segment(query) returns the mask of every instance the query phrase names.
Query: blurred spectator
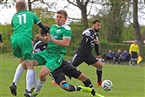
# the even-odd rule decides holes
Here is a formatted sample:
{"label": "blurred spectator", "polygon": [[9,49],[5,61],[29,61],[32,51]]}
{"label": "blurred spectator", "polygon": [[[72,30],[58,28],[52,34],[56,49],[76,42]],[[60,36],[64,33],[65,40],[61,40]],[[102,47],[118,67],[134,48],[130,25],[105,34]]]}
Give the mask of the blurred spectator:
{"label": "blurred spectator", "polygon": [[114,65],[117,61],[119,64],[119,58],[121,54],[122,53],[120,49],[119,48],[114,58],[113,59],[113,60]]}
{"label": "blurred spectator", "polygon": [[115,54],[116,53],[111,50],[110,49],[106,55],[104,55],[105,62],[110,61],[112,62],[115,55]]}
{"label": "blurred spectator", "polygon": [[121,54],[118,61],[119,65],[121,62],[123,65],[124,60],[125,61],[129,62],[130,58],[130,56],[127,50],[124,50]]}
{"label": "blurred spectator", "polygon": [[3,47],[4,46],[2,38],[2,34],[0,32],[0,47]]}

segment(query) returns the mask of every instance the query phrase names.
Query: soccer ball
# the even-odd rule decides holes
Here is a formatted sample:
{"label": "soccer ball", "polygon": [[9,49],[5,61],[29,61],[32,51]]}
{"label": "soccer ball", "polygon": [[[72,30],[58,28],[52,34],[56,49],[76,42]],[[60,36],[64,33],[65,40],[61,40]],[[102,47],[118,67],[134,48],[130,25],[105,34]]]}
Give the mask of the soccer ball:
{"label": "soccer ball", "polygon": [[112,88],[113,84],[111,80],[104,80],[101,85],[104,91],[110,91]]}

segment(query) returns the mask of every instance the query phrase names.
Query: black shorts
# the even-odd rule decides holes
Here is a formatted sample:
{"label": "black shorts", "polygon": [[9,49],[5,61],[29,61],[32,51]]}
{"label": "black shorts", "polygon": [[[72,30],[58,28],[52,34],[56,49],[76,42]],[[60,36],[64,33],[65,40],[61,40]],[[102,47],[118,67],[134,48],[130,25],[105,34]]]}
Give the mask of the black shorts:
{"label": "black shorts", "polygon": [[66,80],[65,76],[66,74],[69,78],[73,77],[77,79],[80,75],[81,73],[81,72],[75,68],[72,64],[67,62],[68,61],[63,60],[62,65],[58,68],[52,72],[52,75],[55,80],[55,82],[59,85],[61,81]]}
{"label": "black shorts", "polygon": [[137,59],[138,56],[137,52],[133,52],[132,50],[131,54],[132,54],[131,58],[133,58]]}
{"label": "black shorts", "polygon": [[91,65],[97,62],[98,61],[91,53],[88,55],[84,55],[77,53],[76,53],[73,58],[72,63],[72,65],[76,67],[80,65],[80,64],[84,62],[88,64],[89,65]]}

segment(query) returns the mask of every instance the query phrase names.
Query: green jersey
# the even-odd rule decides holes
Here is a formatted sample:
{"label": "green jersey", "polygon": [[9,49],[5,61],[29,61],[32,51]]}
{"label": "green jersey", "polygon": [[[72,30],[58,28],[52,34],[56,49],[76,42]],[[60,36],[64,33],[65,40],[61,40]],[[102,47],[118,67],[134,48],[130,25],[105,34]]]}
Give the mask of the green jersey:
{"label": "green jersey", "polygon": [[[69,26],[65,24],[65,25],[60,26],[56,25],[52,25],[50,28],[50,37],[51,35],[52,39],[57,40],[63,40],[63,38],[70,38],[71,40],[72,35],[72,31],[70,27]],[[47,47],[46,50],[48,53],[49,54],[65,54],[66,52],[66,47],[58,45],[52,42],[49,42]]]}
{"label": "green jersey", "polygon": [[[49,68],[51,72],[52,72],[62,64],[62,59],[63,61],[64,56],[66,53],[66,47],[58,45],[52,42],[49,42],[47,46],[46,50],[42,51],[43,52],[35,53],[34,56],[34,60],[35,60],[40,64],[38,65],[42,65],[46,64],[44,65]],[[53,24],[50,28],[50,34],[51,38],[52,38],[56,40],[63,40],[63,38],[70,38],[71,40],[72,35],[72,31],[70,27],[67,25],[60,26],[54,25]]]}
{"label": "green jersey", "polygon": [[28,38],[32,38],[32,29],[34,22],[36,24],[40,22],[40,19],[33,13],[29,11],[25,10],[22,10],[18,12],[13,16],[12,21],[12,26],[14,30],[13,35],[12,33],[11,39],[19,37],[24,35],[25,36],[30,37]]}

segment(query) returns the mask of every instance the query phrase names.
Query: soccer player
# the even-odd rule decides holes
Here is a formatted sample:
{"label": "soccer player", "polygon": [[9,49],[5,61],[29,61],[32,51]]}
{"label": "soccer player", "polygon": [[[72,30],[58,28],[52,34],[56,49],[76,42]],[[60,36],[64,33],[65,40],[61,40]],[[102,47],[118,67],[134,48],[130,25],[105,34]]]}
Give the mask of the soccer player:
{"label": "soccer player", "polygon": [[101,27],[101,23],[100,20],[94,20],[92,23],[92,27],[87,29],[82,33],[83,37],[81,41],[80,45],[77,50],[72,60],[72,65],[76,67],[80,65],[83,62],[88,63],[86,64],[91,65],[95,67],[96,68],[97,68],[96,72],[98,79],[97,85],[100,86],[103,80],[102,79],[102,63],[101,61],[97,61],[99,60],[95,58],[91,52],[92,52],[93,47],[95,47],[95,50],[98,57],[99,55],[99,46],[98,33]]}
{"label": "soccer player", "polygon": [[[11,37],[11,42],[13,53],[14,56],[20,59],[20,63],[17,68],[14,77],[13,82],[10,87],[11,93],[15,96],[17,95],[16,88],[17,82],[20,76],[24,70],[25,69],[27,68],[26,81],[26,91],[24,95],[27,97],[33,97],[33,96],[30,91],[31,90],[31,86],[33,83],[34,74],[33,65],[33,60],[32,49],[33,51],[32,42],[32,30],[33,24],[37,24],[40,28],[44,30],[45,33],[49,32],[47,31],[49,30],[45,28],[38,17],[33,13],[29,11],[27,11],[26,4],[24,1],[17,1],[16,4],[16,9],[17,13],[13,16],[12,21],[12,26],[14,31]],[[26,63],[26,66],[22,66],[23,61],[24,62]]]}
{"label": "soccer player", "polygon": [[[45,64],[40,71],[38,80],[37,85],[34,91],[34,93],[38,94],[39,93],[42,87],[46,81],[46,76],[61,66],[64,56],[66,52],[66,47],[68,47],[70,43],[72,35],[72,31],[70,27],[65,23],[67,19],[67,12],[63,10],[60,10],[56,12],[56,24],[50,26],[50,33],[51,37],[52,37],[48,43],[47,47],[44,51],[37,53],[34,54],[34,65],[43,65]],[[73,86],[66,83],[63,83],[63,87],[66,89],[70,91],[76,91],[74,90],[81,91],[85,91],[81,89],[84,89],[83,87],[77,87]],[[40,40],[44,40],[47,38],[40,37]],[[89,88],[87,86],[87,90],[90,89],[90,93],[91,92],[91,88]],[[68,89],[66,88],[69,87],[71,87],[71,89]],[[70,85],[68,86],[66,85]],[[85,89],[86,90],[86,87]]]}

